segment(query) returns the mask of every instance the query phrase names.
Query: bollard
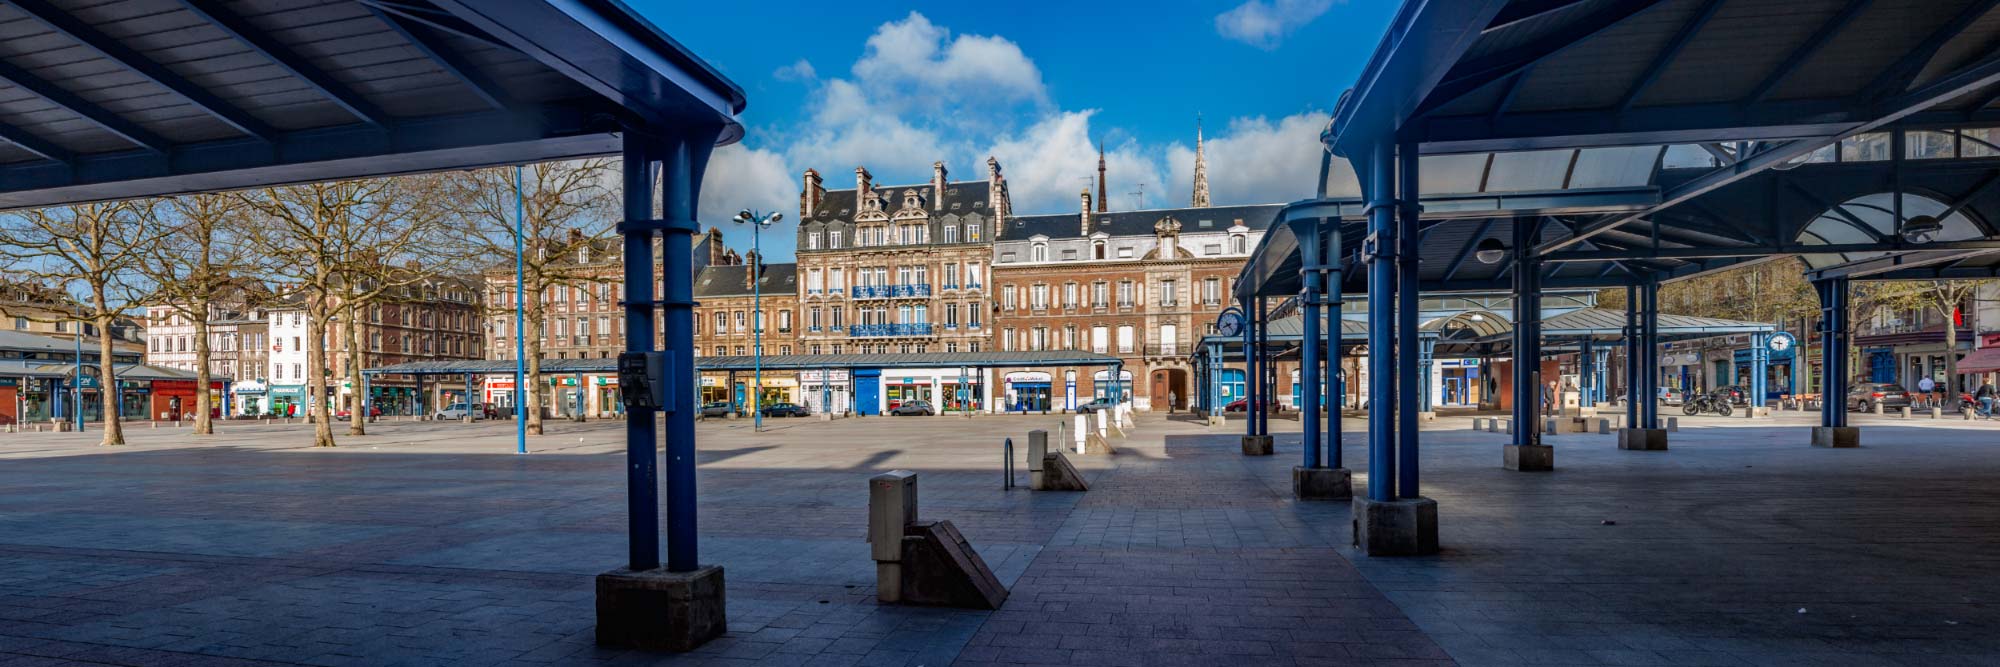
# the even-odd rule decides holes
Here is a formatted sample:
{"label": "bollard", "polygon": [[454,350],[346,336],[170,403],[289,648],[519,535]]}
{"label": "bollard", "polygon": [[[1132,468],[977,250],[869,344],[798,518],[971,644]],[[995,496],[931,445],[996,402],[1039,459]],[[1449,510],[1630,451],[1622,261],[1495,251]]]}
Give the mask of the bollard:
{"label": "bollard", "polygon": [[904,469],[875,475],[870,481],[869,512],[869,538],[872,556],[877,563],[878,599],[883,602],[899,602],[902,598],[902,545],[906,527],[917,520],[918,510],[916,473]]}
{"label": "bollard", "polygon": [[1932,406],[1930,409],[1930,417],[1934,420],[1941,419],[1942,415],[1942,408],[1938,406]]}
{"label": "bollard", "polygon": [[1678,417],[1666,417],[1666,430],[1670,432],[1677,432],[1678,428]]}
{"label": "bollard", "polygon": [[1883,404],[1879,402],[1877,402],[1872,405],[1872,412],[1876,415],[1881,415],[1885,414],[1885,408]]}
{"label": "bollard", "polygon": [[1903,407],[1899,408],[1899,417],[1902,419],[1910,419],[1912,415],[1912,409],[1908,405]]}
{"label": "bollard", "polygon": [[1074,444],[1076,453],[1080,455],[1084,453],[1088,437],[1089,426],[1088,423],[1089,419],[1087,415],[1080,414],[1075,416],[1076,427]]}
{"label": "bollard", "polygon": [[1011,438],[1005,438],[1003,446],[1003,469],[1004,475],[1003,490],[1011,490],[1014,486],[1014,447]]}

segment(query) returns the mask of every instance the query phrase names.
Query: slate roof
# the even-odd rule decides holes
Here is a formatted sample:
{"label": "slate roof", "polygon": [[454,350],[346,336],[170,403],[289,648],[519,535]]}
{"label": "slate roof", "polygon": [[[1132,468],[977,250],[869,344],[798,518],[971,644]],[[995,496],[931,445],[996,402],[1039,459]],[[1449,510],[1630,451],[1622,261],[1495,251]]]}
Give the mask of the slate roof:
{"label": "slate roof", "polygon": [[[1093,213],[1091,233],[1103,232],[1113,236],[1150,236],[1154,234],[1154,225],[1163,218],[1172,217],[1181,223],[1181,234],[1225,231],[1239,220],[1255,232],[1267,229],[1276,217],[1283,204],[1264,204],[1197,208],[1158,209]],[[1039,235],[1051,238],[1084,238],[1080,233],[1080,212],[1014,217],[1003,226],[998,236],[1000,241],[1023,240]]]}
{"label": "slate roof", "polygon": [[[933,215],[978,213],[983,217],[992,218],[991,188],[987,180],[946,183],[944,204]],[[839,190],[826,190],[813,217],[801,222],[852,222],[858,211],[856,189],[850,188]],[[874,185],[873,189],[880,193],[884,201],[884,211],[892,215],[902,204],[902,193],[906,190],[915,190],[929,208],[932,199],[931,184],[927,182],[913,185]]]}
{"label": "slate roof", "polygon": [[[695,299],[737,296],[752,296],[755,292],[748,282],[750,266],[746,265],[705,266],[695,277],[694,292]],[[760,279],[762,293],[766,295],[797,295],[797,263],[771,263],[765,265]]]}

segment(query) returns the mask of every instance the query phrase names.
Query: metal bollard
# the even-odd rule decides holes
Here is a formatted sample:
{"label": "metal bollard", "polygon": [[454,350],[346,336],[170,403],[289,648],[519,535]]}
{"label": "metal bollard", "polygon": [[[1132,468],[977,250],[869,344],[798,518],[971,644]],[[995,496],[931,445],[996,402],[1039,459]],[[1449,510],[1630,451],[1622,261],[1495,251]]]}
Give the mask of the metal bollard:
{"label": "metal bollard", "polygon": [[869,535],[872,557],[877,563],[878,600],[882,602],[896,602],[902,599],[901,578],[901,554],[905,527],[917,520],[918,512],[916,473],[906,470],[897,470],[875,476],[870,479],[869,510]]}
{"label": "metal bollard", "polygon": [[1015,487],[1014,474],[1014,446],[1011,438],[1005,438],[1003,446],[1003,469],[1005,477],[1003,484],[1003,490],[1009,490]]}

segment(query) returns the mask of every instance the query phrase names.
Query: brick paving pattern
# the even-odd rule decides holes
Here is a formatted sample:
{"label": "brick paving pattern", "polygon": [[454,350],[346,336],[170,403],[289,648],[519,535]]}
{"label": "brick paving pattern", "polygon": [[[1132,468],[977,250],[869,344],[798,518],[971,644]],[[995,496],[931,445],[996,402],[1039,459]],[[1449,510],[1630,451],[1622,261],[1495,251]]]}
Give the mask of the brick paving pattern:
{"label": "brick paving pattern", "polygon": [[[998,438],[1058,424],[1056,417],[780,421],[758,435],[744,421],[701,424],[702,557],[728,570],[730,634],[683,656],[600,649],[592,645],[592,575],[623,562],[625,547],[619,424],[555,424],[530,456],[514,456],[507,424],[384,424],[332,451],[307,448],[304,426],[234,426],[204,441],[171,429],[139,429],[126,449],[92,447],[93,434],[0,434],[0,665],[670,665],[1861,664],[2000,665],[2000,431],[1986,425],[1865,418],[1862,450],[1806,448],[1803,415],[1767,421],[1685,418],[1669,452],[1618,452],[1608,436],[1558,435],[1556,473],[1516,474],[1499,468],[1501,435],[1468,432],[1465,418],[1446,417],[1425,433],[1425,494],[1440,501],[1445,553],[1426,559],[1366,559],[1350,549],[1347,504],[1292,502],[1288,476],[1298,457],[1297,423],[1279,419],[1276,457],[1242,458],[1233,432],[1147,415],[1115,458],[1073,457],[1093,486],[1082,495],[1001,490]],[[955,522],[1013,591],[999,612],[876,606],[865,532],[865,477],[894,467],[919,471],[923,515]],[[1349,432],[1348,465],[1365,471],[1363,433]]]}

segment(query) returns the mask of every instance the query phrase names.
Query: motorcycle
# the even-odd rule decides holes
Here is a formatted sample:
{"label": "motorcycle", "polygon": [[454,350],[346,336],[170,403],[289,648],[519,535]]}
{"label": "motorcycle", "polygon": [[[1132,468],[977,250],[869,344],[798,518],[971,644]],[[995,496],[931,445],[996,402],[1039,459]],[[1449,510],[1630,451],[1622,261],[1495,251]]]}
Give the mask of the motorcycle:
{"label": "motorcycle", "polygon": [[1711,412],[1724,417],[1730,416],[1733,411],[1729,397],[1722,392],[1711,392],[1688,398],[1683,404],[1683,411],[1685,415],[1693,416],[1706,412]]}

